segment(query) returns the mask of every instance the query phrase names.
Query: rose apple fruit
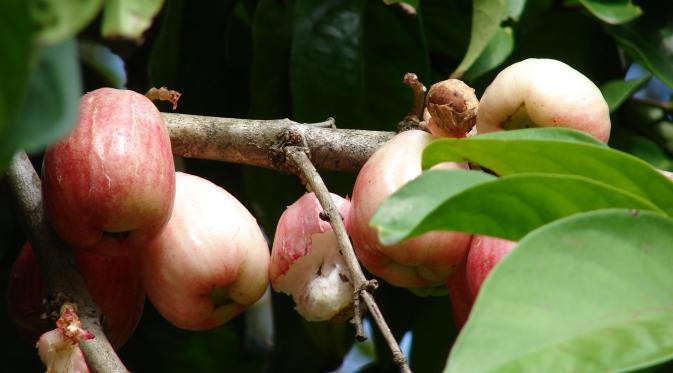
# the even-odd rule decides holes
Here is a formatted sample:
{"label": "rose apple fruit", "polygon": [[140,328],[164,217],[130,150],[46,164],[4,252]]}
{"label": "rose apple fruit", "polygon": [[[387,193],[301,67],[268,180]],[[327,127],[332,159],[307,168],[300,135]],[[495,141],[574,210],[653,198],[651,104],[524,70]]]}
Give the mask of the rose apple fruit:
{"label": "rose apple fruit", "polygon": [[[350,211],[347,221],[354,248],[359,259],[370,272],[396,286],[411,288],[444,284],[448,276],[465,256],[470,240],[470,234],[455,232],[430,232],[423,235],[392,246],[382,245],[378,239],[376,230],[369,225],[370,220],[383,200],[403,185],[421,174],[421,157],[423,149],[435,138],[431,135],[419,130],[411,130],[400,133],[376,151],[360,170],[354,186]],[[458,163],[443,163],[438,167],[449,168],[466,168],[466,165]]]}
{"label": "rose apple fruit", "polygon": [[[319,215],[323,210],[314,193],[306,193],[284,211],[278,222],[273,243],[269,275],[274,290],[291,295],[296,305],[296,309],[306,320],[313,321],[331,320],[345,312],[353,300],[353,288],[348,269],[338,245],[336,237],[329,222],[322,220]],[[350,202],[335,194],[331,194],[332,199],[342,217],[347,216],[350,208]]]}
{"label": "rose apple fruit", "polygon": [[609,139],[611,126],[608,106],[600,91],[592,81],[565,63],[551,59],[526,59],[510,66],[501,71],[485,91],[479,103],[476,126],[477,132],[481,134],[506,129],[513,129],[531,127],[564,127],[583,131],[606,143]]}
{"label": "rose apple fruit", "polygon": [[[145,298],[145,292],[142,286],[137,258],[136,256],[117,256],[113,257],[97,255],[85,250],[75,250],[75,256],[78,266],[91,297],[101,309],[104,316],[103,325],[107,338],[115,349],[120,348],[133,333],[142,315]],[[46,295],[37,261],[30,243],[27,242],[21,250],[11,269],[7,293],[8,303],[8,313],[19,329],[29,340],[35,341],[39,335],[51,329],[53,323],[44,316],[46,310],[43,301]]]}
{"label": "rose apple fruit", "polygon": [[[102,88],[86,94],[81,98],[78,121],[73,132],[46,150],[43,166],[43,190],[46,214],[51,224],[60,237],[76,248],[95,248],[110,255],[127,254],[120,252],[122,248],[136,249],[145,245],[158,233],[169,219],[175,192],[174,167],[169,136],[161,115],[152,102],[144,96],[133,91]],[[123,241],[129,244],[98,244],[102,241]]]}
{"label": "rose apple fruit", "polygon": [[479,291],[483,283],[491,271],[500,261],[504,257],[514,248],[516,242],[498,238],[481,235],[474,235],[469,250],[466,261],[456,273],[447,279],[447,288],[451,299],[454,319],[457,326],[461,328],[467,320],[470,311],[477,297]]}
{"label": "rose apple fruit", "polygon": [[175,326],[186,329],[207,329],[221,325],[235,316],[262,296],[268,284],[269,248],[264,236],[255,219],[239,201],[223,189],[208,181],[199,177],[182,173],[176,173],[176,197],[172,216],[162,232],[141,254],[141,271],[144,284],[151,302],[164,317]]}

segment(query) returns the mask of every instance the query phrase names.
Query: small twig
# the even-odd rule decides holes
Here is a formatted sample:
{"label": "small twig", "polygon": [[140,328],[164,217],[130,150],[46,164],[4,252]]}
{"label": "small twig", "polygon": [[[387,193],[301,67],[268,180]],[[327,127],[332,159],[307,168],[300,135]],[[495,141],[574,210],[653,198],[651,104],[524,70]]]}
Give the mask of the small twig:
{"label": "small twig", "polygon": [[327,120],[323,122],[313,123],[303,123],[306,125],[319,128],[328,128],[335,129],[336,127],[334,118],[329,117],[331,118],[327,118]]}
{"label": "small twig", "polygon": [[[337,239],[338,245],[348,267],[356,294],[362,298],[383,335],[392,353],[394,361],[398,366],[401,372],[411,372],[406,359],[378,307],[371,293],[376,283],[368,281],[363,274],[338,210],[333,202],[329,192],[318,172],[307,155],[307,149],[296,146],[287,146],[285,150],[287,158],[297,170],[298,175],[308,184],[317,197],[325,213],[329,216],[329,220]],[[354,309],[354,325],[361,324],[362,313],[358,302],[358,307]]]}
{"label": "small twig", "polygon": [[413,73],[406,73],[403,79],[403,83],[411,88],[413,92],[414,96],[412,106],[409,115],[414,117],[419,120],[422,120],[423,112],[425,105],[425,95],[427,90],[425,86],[419,81],[417,75]]}
{"label": "small twig", "polygon": [[73,251],[58,237],[47,223],[44,212],[40,180],[25,152],[21,151],[14,156],[7,171],[6,178],[14,197],[19,212],[18,216],[23,229],[31,243],[40,266],[42,277],[47,288],[50,300],[47,305],[52,310],[59,310],[63,303],[70,302],[77,304],[80,319],[84,328],[95,336],[92,340],[81,341],[80,345],[88,367],[93,372],[128,372],[112,348],[103,331],[101,324],[101,311],[91,298],[77,267]]}
{"label": "small twig", "polygon": [[413,92],[413,99],[411,108],[409,112],[397,125],[397,131],[401,132],[413,129],[417,129],[426,130],[426,127],[423,118],[425,106],[425,100],[426,88],[418,79],[417,75],[413,73],[406,73],[403,79],[403,83],[411,88]]}
{"label": "small twig", "polygon": [[180,92],[174,90],[170,90],[166,87],[161,87],[159,88],[151,87],[145,94],[146,97],[153,101],[169,101],[172,105],[172,109],[176,110],[178,105],[178,101],[181,96]]}

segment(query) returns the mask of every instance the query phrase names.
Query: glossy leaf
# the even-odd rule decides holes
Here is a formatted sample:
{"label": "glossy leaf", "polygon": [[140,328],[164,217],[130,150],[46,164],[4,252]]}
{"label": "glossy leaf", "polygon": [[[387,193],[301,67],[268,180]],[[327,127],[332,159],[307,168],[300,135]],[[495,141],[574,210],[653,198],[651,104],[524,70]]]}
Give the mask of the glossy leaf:
{"label": "glossy leaf", "polygon": [[619,108],[624,101],[630,97],[647,83],[651,77],[650,75],[626,81],[620,80],[611,81],[601,86],[601,91],[609,107],[610,113],[614,112],[618,108]]}
{"label": "glossy leaf", "polygon": [[518,21],[522,14],[525,8],[527,1],[525,0],[507,0],[507,17],[513,19],[514,21]]}
{"label": "glossy leaf", "polygon": [[151,24],[155,15],[158,13],[162,6],[164,0],[106,0],[102,23],[102,33],[105,38],[113,38],[139,39],[143,33]]}
{"label": "glossy leaf", "polygon": [[472,24],[470,42],[466,53],[462,61],[452,75],[455,76],[462,76],[474,63],[486,48],[490,41],[499,30],[501,21],[505,16],[507,12],[507,2],[504,0],[473,0],[473,7]]}
{"label": "glossy leaf", "polygon": [[670,246],[673,236],[673,220],[646,211],[602,210],[573,216],[553,223],[532,232],[521,240],[517,246],[492,272],[483,285],[468,321],[450,354],[446,372],[626,371],[649,366],[673,357],[673,294],[669,285],[673,282],[673,251]]}
{"label": "glossy leaf", "polygon": [[673,3],[668,2],[652,3],[653,8],[649,11],[645,9],[646,15],[626,24],[621,25],[605,26],[608,33],[612,35],[629,56],[645,67],[670,87],[673,88],[673,47],[669,43],[663,42],[663,38],[670,38],[673,33],[673,18],[669,16],[673,10]]}
{"label": "glossy leaf", "polygon": [[252,92],[250,106],[250,115],[256,119],[269,119],[287,117],[291,117],[290,70],[290,50],[292,35],[292,24],[291,20],[292,11],[291,2],[286,3],[273,0],[260,0],[257,6],[252,26],[252,39],[253,46],[251,75]]}
{"label": "glossy leaf", "polygon": [[[444,139],[436,141],[426,147],[423,157],[423,166],[427,168],[443,161],[462,161],[467,160],[487,168],[500,175],[508,175],[522,173],[543,173],[577,175],[589,178],[628,192],[650,201],[673,217],[673,183],[646,162],[628,154],[600,145],[584,143],[525,138],[519,139],[511,138],[518,132],[508,131],[488,134],[465,139]],[[567,130],[542,128],[521,130],[522,137],[527,134],[555,134],[571,131]]]}
{"label": "glossy leaf", "polygon": [[673,161],[659,145],[646,137],[638,135],[632,131],[628,131],[624,130],[611,134],[610,144],[616,149],[633,155],[645,161],[654,167],[663,170],[669,170],[673,169]]}
{"label": "glossy leaf", "polygon": [[471,80],[483,74],[496,68],[506,60],[514,49],[514,38],[512,28],[508,27],[499,28],[479,57],[469,69],[465,72],[464,79],[467,80]]}
{"label": "glossy leaf", "polygon": [[44,49],[39,62],[31,77],[28,94],[20,111],[11,126],[11,131],[0,139],[0,168],[5,165],[15,151],[19,149],[24,149],[29,152],[34,152],[40,150],[68,132],[76,124],[79,99],[82,93],[82,87],[78,62],[76,46],[74,40],[70,39]]}
{"label": "glossy leaf", "polygon": [[72,37],[90,23],[99,12],[103,4],[102,0],[39,0],[33,2],[32,16],[34,20],[38,25],[39,31],[36,36],[36,41],[42,45],[48,45],[60,42],[67,38]]}
{"label": "glossy leaf", "polygon": [[[10,124],[20,109],[28,88],[28,81],[31,71],[35,64],[34,58],[33,37],[34,30],[30,16],[30,4],[23,0],[6,0],[0,2],[0,48],[3,52],[0,61],[0,142],[4,142],[4,138],[10,134]],[[5,167],[8,154],[0,155],[0,171]],[[6,152],[0,148],[0,154]]]}
{"label": "glossy leaf", "polygon": [[635,6],[631,0],[611,0],[607,1],[603,0],[579,0],[579,2],[591,12],[595,16],[604,22],[611,24],[619,24],[628,22],[641,15],[642,11],[640,7],[636,5]]}
{"label": "glossy leaf", "polygon": [[422,79],[429,76],[427,55],[418,18],[409,15],[399,8],[386,6],[383,2],[362,0],[347,2],[333,0],[327,1],[299,0],[294,2],[292,41],[290,59],[290,84],[294,119],[304,122],[321,121],[328,117],[335,117],[338,127],[351,128],[390,129],[406,114],[411,106],[412,98],[411,90],[402,84],[402,78],[406,72],[413,71]]}
{"label": "glossy leaf", "polygon": [[[423,0],[420,4],[419,12],[422,18],[425,38],[429,49],[431,53],[438,54],[449,58],[455,60],[454,67],[458,64],[466,52],[470,37],[471,17],[471,2],[465,1]],[[436,68],[444,68],[444,66],[433,66]],[[444,75],[449,75],[449,71]],[[448,28],[446,25],[452,25]]]}
{"label": "glossy leaf", "polygon": [[488,235],[517,241],[532,230],[558,219],[581,212],[610,208],[629,208],[651,210],[663,214],[655,205],[640,197],[584,177],[569,175],[539,174],[517,174],[498,178],[478,171],[454,170],[430,170],[405,185],[399,190],[384,200],[369,224],[378,230],[379,241],[387,245],[434,230],[461,231]]}

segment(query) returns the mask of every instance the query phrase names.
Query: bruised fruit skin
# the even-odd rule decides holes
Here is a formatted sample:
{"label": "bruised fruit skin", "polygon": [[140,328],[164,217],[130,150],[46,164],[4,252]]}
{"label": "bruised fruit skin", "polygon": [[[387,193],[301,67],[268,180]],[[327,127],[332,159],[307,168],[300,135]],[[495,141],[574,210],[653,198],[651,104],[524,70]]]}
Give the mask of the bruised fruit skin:
{"label": "bruised fruit skin", "polygon": [[[370,220],[383,200],[403,185],[421,174],[421,157],[423,149],[435,138],[431,135],[419,130],[411,130],[400,133],[376,151],[365,164],[359,173],[354,186],[350,212],[347,221],[354,248],[359,259],[369,271],[396,286],[411,288],[443,284],[448,276],[465,256],[470,240],[470,234],[454,232],[430,232],[423,235],[392,246],[384,246],[379,242],[376,230],[369,225]],[[457,163],[444,163],[438,166],[445,168],[466,168],[466,165]]]}
{"label": "bruised fruit skin", "polygon": [[262,296],[268,284],[269,250],[267,243],[255,219],[243,205],[225,190],[202,178],[178,172],[176,176],[176,195],[173,213],[169,222],[161,233],[141,254],[141,271],[144,285],[151,301],[164,318],[177,327],[196,330],[216,327],[231,319]]}
{"label": "bruised fruit skin", "polygon": [[[121,248],[137,249],[144,246],[158,233],[169,219],[175,192],[174,167],[169,136],[161,115],[152,102],[144,96],[133,91],[102,88],[86,94],[81,98],[78,121],[73,132],[46,150],[43,166],[43,189],[46,212],[50,222],[60,237],[76,248],[91,248],[95,246],[109,255],[126,254],[117,252]],[[124,245],[97,245],[102,241],[125,241]]]}
{"label": "bruised fruit skin", "polygon": [[[136,257],[113,257],[97,255],[85,250],[75,250],[75,259],[88,291],[94,301],[101,309],[104,316],[103,326],[109,341],[115,349],[119,349],[132,335],[142,315],[145,298],[145,292],[142,286]],[[8,313],[22,334],[32,341],[51,327],[52,321],[47,317],[45,305],[46,290],[43,286],[37,260],[31,246],[27,241],[20,252],[11,269],[8,288]]]}
{"label": "bruised fruit skin", "polygon": [[[321,321],[330,320],[339,315],[353,302],[353,287],[345,261],[340,253],[336,237],[329,222],[322,220],[319,215],[323,209],[314,193],[307,193],[286,209],[279,219],[273,243],[269,276],[274,290],[291,295],[295,302],[297,311],[308,321]],[[342,217],[348,216],[350,202],[334,194],[330,195]]]}
{"label": "bruised fruit skin", "polygon": [[527,59],[510,66],[501,71],[487,88],[480,100],[476,124],[477,132],[481,134],[507,129],[534,127],[559,127],[570,128],[585,132],[605,143],[609,140],[611,126],[608,106],[600,91],[592,81],[566,64],[552,59]]}
{"label": "bruised fruit skin", "polygon": [[459,328],[463,326],[476,299],[479,291],[483,283],[491,271],[515,246],[516,242],[498,238],[481,235],[474,235],[469,250],[465,264],[453,275],[447,280],[447,288],[451,299],[454,318],[455,323]]}

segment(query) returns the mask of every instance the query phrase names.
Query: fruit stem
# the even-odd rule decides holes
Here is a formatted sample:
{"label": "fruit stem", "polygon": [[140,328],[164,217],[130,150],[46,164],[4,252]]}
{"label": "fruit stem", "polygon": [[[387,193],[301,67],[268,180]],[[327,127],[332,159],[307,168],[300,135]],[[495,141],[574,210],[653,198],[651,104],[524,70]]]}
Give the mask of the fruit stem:
{"label": "fruit stem", "polygon": [[100,309],[90,297],[83,279],[77,267],[73,251],[59,238],[48,224],[44,211],[40,179],[24,151],[19,151],[13,157],[5,176],[17,207],[19,220],[23,229],[32,245],[47,287],[50,301],[47,306],[53,310],[59,310],[64,303],[71,302],[77,305],[79,318],[84,329],[92,333],[94,338],[81,341],[80,346],[88,367],[93,372],[127,372],[127,370],[112,348],[103,331],[101,323],[102,315]]}
{"label": "fruit stem", "polygon": [[[411,372],[406,359],[384,318],[372,294],[376,286],[376,281],[368,281],[365,277],[360,266],[345,228],[343,220],[331,197],[329,192],[320,175],[310,160],[308,148],[300,146],[288,146],[284,148],[286,157],[293,167],[288,168],[295,169],[298,175],[316,195],[329,221],[336,236],[340,251],[344,258],[350,273],[355,291],[353,296],[362,298],[370,313],[385,339],[393,355],[393,360],[398,366],[401,372]],[[362,310],[359,302],[354,302],[354,318],[353,322],[356,327],[356,337],[360,342],[364,336],[361,329]]]}

